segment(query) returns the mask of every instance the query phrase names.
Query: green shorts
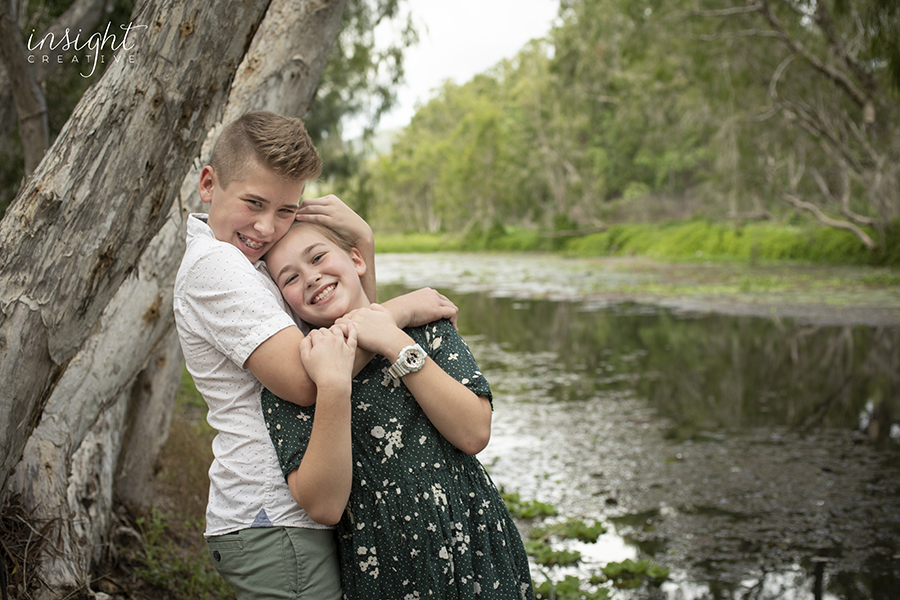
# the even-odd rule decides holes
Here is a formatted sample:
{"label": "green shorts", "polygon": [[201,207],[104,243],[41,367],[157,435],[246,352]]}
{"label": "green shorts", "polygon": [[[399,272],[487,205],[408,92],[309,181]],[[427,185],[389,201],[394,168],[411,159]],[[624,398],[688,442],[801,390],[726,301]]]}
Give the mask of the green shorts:
{"label": "green shorts", "polygon": [[303,599],[340,600],[341,590],[334,530],[290,527],[247,528],[233,533],[207,538],[207,544],[213,563],[220,574],[235,590],[238,600],[298,600]]}

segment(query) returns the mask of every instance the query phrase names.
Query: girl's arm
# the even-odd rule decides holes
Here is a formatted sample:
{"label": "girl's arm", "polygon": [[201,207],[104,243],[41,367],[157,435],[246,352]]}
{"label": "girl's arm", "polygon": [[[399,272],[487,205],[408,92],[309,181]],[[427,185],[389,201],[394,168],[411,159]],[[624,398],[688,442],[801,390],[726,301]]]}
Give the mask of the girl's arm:
{"label": "girl's arm", "polygon": [[352,326],[336,326],[329,329],[312,330],[300,345],[302,360],[317,387],[315,414],[310,438],[300,466],[289,474],[287,480],[294,499],[319,524],[333,525],[339,521],[347,504],[352,484],[351,415],[351,375],[357,342],[356,329]]}
{"label": "girl's arm", "polygon": [[[445,438],[462,451],[472,455],[478,454],[490,440],[492,411],[489,399],[479,396],[447,373],[429,357],[419,371],[405,375],[401,378],[431,422]],[[403,348],[416,342],[396,325],[390,313],[378,304],[367,308],[353,311],[337,322],[353,323],[358,328],[358,345],[386,357],[393,362]]]}

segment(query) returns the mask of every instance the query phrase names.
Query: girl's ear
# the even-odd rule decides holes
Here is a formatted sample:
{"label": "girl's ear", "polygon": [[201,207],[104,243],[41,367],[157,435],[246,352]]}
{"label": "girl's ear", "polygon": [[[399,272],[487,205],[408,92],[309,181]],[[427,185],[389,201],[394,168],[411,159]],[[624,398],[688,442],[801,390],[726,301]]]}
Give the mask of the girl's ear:
{"label": "girl's ear", "polygon": [[354,247],[350,251],[350,256],[359,277],[363,277],[367,270],[367,266],[360,253],[358,249]]}
{"label": "girl's ear", "polygon": [[207,203],[211,203],[212,200],[213,190],[216,184],[216,175],[214,169],[209,165],[205,165],[201,172],[198,187],[199,194],[202,202]]}

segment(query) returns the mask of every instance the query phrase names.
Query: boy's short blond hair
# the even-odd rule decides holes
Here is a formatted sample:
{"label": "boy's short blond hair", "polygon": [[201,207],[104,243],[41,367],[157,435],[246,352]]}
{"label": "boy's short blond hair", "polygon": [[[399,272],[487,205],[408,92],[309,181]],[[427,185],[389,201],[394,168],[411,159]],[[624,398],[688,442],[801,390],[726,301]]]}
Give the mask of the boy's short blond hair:
{"label": "boy's short blond hair", "polygon": [[209,163],[215,172],[220,186],[224,189],[233,181],[243,179],[249,170],[258,166],[266,167],[285,180],[310,182],[318,178],[322,169],[322,161],[301,120],[266,111],[253,111],[246,114],[226,126],[215,143]]}

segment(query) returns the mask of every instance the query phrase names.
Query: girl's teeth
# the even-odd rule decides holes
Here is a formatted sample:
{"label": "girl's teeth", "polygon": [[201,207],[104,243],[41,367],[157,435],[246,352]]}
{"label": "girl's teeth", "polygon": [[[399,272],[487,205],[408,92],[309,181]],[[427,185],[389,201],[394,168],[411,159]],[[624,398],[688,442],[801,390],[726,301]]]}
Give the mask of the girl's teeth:
{"label": "girl's teeth", "polygon": [[327,297],[333,292],[335,286],[333,283],[324,290],[313,299],[313,304],[317,303],[323,299]]}

